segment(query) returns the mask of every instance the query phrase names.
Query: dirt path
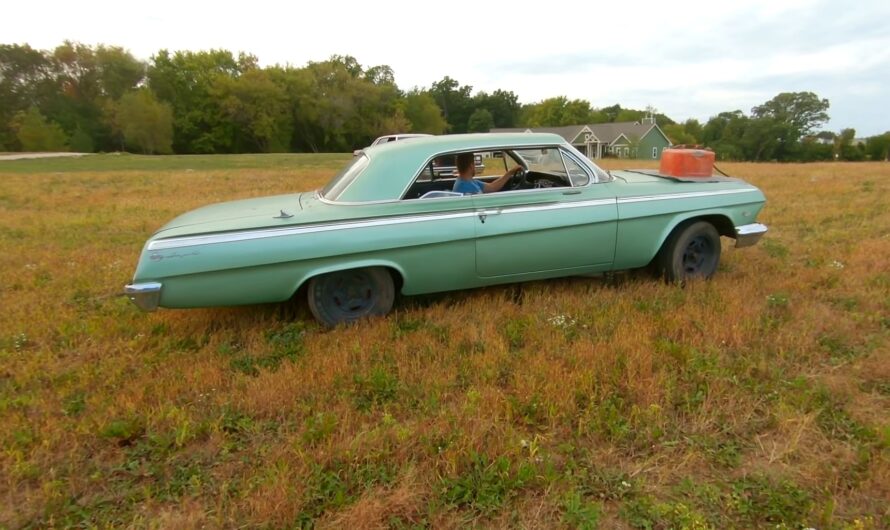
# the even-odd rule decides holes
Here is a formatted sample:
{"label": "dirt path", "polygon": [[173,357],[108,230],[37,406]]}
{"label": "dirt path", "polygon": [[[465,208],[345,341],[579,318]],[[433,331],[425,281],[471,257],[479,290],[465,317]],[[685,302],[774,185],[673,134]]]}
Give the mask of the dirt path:
{"label": "dirt path", "polygon": [[39,153],[6,153],[0,154],[0,161],[9,160],[35,159],[42,158],[71,157],[77,157],[89,155],[92,153],[61,152],[43,152]]}

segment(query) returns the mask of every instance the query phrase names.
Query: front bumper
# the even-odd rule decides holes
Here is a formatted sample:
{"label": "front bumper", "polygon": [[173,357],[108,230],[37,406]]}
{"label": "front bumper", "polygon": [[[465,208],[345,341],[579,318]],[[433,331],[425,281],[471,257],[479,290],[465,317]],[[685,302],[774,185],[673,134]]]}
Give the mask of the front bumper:
{"label": "front bumper", "polygon": [[154,311],[158,308],[162,288],[162,284],[158,282],[148,282],[144,283],[130,284],[125,286],[124,292],[132,302],[144,311]]}
{"label": "front bumper", "polygon": [[754,223],[736,227],[736,248],[747,247],[756,244],[759,240],[768,230],[767,226],[759,223]]}

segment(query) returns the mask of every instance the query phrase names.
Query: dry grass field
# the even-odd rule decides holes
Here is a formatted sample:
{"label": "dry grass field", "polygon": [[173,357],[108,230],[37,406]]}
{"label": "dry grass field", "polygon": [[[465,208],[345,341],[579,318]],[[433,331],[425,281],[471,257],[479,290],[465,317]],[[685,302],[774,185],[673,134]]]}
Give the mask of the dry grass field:
{"label": "dry grass field", "polygon": [[317,327],[301,304],[141,313],[120,294],[148,234],[178,213],[212,202],[320,187],[349,155],[285,155],[214,157],[105,156],[0,164],[0,528],[300,528],[760,528],[879,529],[890,524],[890,164],[724,164],[722,169],[762,187],[769,200],[760,218],[771,230],[757,247],[735,250],[727,239],[716,279],[679,289],[635,273],[600,279],[574,278],[398,300],[391,316],[329,331]]}

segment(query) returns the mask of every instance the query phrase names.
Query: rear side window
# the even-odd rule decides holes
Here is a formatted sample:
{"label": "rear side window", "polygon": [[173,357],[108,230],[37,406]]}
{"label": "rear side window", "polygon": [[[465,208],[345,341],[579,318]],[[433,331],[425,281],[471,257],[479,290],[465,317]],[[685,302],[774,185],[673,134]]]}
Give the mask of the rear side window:
{"label": "rear side window", "polygon": [[321,196],[326,199],[332,201],[336,201],[343,192],[368,165],[369,161],[368,157],[363,154],[354,159],[329,182],[321,192]]}

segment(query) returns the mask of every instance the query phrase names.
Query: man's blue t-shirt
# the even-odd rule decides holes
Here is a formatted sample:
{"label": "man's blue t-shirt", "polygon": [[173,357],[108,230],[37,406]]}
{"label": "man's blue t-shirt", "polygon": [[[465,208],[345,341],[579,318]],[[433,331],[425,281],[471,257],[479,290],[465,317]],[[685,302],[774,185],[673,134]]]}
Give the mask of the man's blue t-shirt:
{"label": "man's blue t-shirt", "polygon": [[484,183],[476,180],[465,180],[457,177],[452,191],[465,194],[474,194],[483,193],[484,189]]}

